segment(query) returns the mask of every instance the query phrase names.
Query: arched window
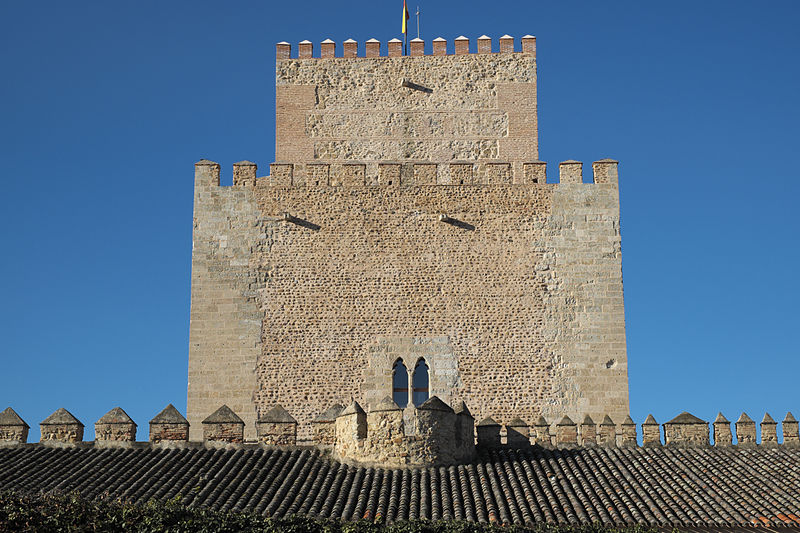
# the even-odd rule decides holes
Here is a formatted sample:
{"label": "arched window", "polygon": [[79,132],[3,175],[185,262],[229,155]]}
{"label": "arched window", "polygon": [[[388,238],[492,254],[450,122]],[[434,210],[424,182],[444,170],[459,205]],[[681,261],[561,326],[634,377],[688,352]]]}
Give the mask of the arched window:
{"label": "arched window", "polygon": [[412,377],[412,386],[413,402],[415,406],[419,406],[427,400],[429,396],[429,379],[428,366],[424,359],[420,359],[416,365]]}
{"label": "arched window", "polygon": [[408,372],[401,358],[394,363],[392,376],[393,390],[393,394],[392,398],[397,405],[404,408],[408,405],[409,394],[408,387]]}

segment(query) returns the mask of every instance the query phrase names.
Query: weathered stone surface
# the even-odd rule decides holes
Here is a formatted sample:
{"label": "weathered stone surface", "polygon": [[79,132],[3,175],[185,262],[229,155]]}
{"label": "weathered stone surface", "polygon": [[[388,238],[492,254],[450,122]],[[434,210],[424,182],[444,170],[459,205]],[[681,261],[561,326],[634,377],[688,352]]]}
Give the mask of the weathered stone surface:
{"label": "weathered stone surface", "polygon": [[629,414],[621,424],[620,445],[627,447],[637,446],[637,440],[636,425]]}
{"label": "weathered stone surface", "polygon": [[745,447],[751,447],[757,445],[756,434],[756,426],[755,421],[750,418],[747,414],[743,412],[735,424],[737,443],[738,446]]}
{"label": "weathered stone surface", "polygon": [[244,423],[242,419],[226,405],[223,405],[202,421],[203,429],[203,440],[209,442],[241,443],[244,442]]}
{"label": "weathered stone surface", "polygon": [[643,446],[661,446],[661,433],[659,425],[651,413],[642,424],[642,440]]}
{"label": "weathered stone surface", "polygon": [[768,446],[778,446],[777,427],[777,422],[766,412],[761,423],[761,445]]}
{"label": "weathered stone surface", "polygon": [[534,444],[545,447],[550,447],[552,444],[552,438],[549,424],[545,418],[540,415],[534,423],[533,430]]}
{"label": "weathered stone surface", "polygon": [[664,425],[665,444],[675,446],[688,446],[709,445],[709,430],[707,422],[687,412],[683,412],[665,424]]}
{"label": "weathered stone surface", "polygon": [[259,442],[269,445],[295,445],[297,438],[297,421],[291,416],[289,412],[280,405],[276,405],[258,418],[257,425],[257,434]]}
{"label": "weathered stone surface", "polygon": [[335,421],[337,416],[341,413],[344,408],[341,404],[335,404],[323,412],[312,420],[313,437],[312,439],[314,444],[328,447],[335,445]]}
{"label": "weathered stone surface", "polygon": [[792,413],[788,411],[782,423],[783,439],[783,445],[800,446],[800,434],[798,428],[798,422],[792,414]]}
{"label": "weathered stone surface", "polygon": [[501,425],[492,418],[491,417],[487,417],[476,424],[477,440],[478,446],[489,448],[501,447]]}
{"label": "weathered stone surface", "polygon": [[418,410],[440,411],[450,413],[454,413],[454,410],[448,405],[436,396],[432,396],[421,405],[419,406]]}
{"label": "weathered stone surface", "polygon": [[367,414],[357,402],[353,401],[337,417],[335,423],[335,431],[336,439],[335,448],[337,455],[343,458],[348,457],[361,457],[367,435]]}
{"label": "weathered stone surface", "polygon": [[429,366],[429,394],[440,398],[446,402],[450,402],[457,387],[458,374],[457,363],[449,336],[436,337],[378,336],[366,349],[367,368],[361,372],[361,382],[358,396],[370,405],[377,404],[380,400],[392,395],[392,373],[395,361],[401,360],[408,370],[408,379],[411,384],[414,367],[421,358]]}
{"label": "weathered stone surface", "polygon": [[464,401],[459,401],[454,407],[454,412],[456,416],[455,443],[457,449],[462,450],[469,450],[470,456],[474,448],[476,439],[474,419]]}
{"label": "weathered stone surface", "polygon": [[41,442],[77,443],[83,441],[84,425],[77,418],[64,408],[59,408],[53,413],[40,423],[41,437]]}
{"label": "weathered stone surface", "polygon": [[177,442],[188,441],[189,437],[189,423],[172,404],[169,404],[149,422],[149,440],[154,443],[159,443],[163,441],[172,442]]}
{"label": "weathered stone surface", "polygon": [[255,438],[256,405],[252,399],[257,386],[255,369],[258,356],[261,352],[261,331],[263,316],[255,299],[259,273],[250,265],[251,249],[260,238],[257,222],[260,217],[254,197],[253,187],[219,187],[220,169],[218,164],[204,159],[195,165],[194,223],[192,261],[192,292],[188,381],[188,417],[191,421],[192,440],[202,440],[202,420],[222,403],[229,406],[245,420],[248,440]]}
{"label": "weathered stone surface", "polygon": [[0,413],[0,443],[26,443],[29,431],[29,425],[10,407],[8,407]]}
{"label": "weathered stone surface", "polygon": [[[276,107],[277,139],[276,160],[310,159],[312,155],[322,158],[377,160],[398,159],[427,159],[437,161],[462,158],[503,157],[517,161],[538,159],[535,57],[529,55],[501,54],[492,57],[490,61],[475,55],[319,60],[279,60],[277,67]],[[402,72],[402,77],[423,90],[402,87],[398,72]]]}
{"label": "weathered stone surface", "polygon": [[507,437],[507,444],[511,447],[525,447],[530,446],[530,429],[527,423],[518,416],[506,425]]}
{"label": "weathered stone surface", "polygon": [[233,165],[233,186],[255,186],[257,171],[257,166],[255,163],[248,161],[241,161]]}
{"label": "weathered stone surface", "polygon": [[376,405],[365,415],[356,404],[351,404],[352,409],[344,410],[336,420],[336,443],[334,449],[336,457],[347,462],[394,467],[453,464],[471,459],[475,453],[471,415],[462,408],[458,414],[438,397],[433,396],[417,408],[408,407],[405,414],[388,396]]}
{"label": "weathered stone surface", "polygon": [[155,423],[164,424],[172,423],[175,424],[188,424],[187,420],[172,404],[168,404],[164,409],[157,414],[154,418],[150,420],[151,424]]}
{"label": "weathered stone surface", "polygon": [[[277,154],[268,179],[251,180],[256,168],[246,161],[234,167],[236,187],[219,187],[219,166],[205,159],[195,166],[195,185],[188,411],[195,441],[202,417],[224,401],[245,420],[245,437],[254,439],[256,414],[280,402],[297,418],[300,441],[311,438],[311,420],[324,406],[354,398],[369,406],[392,393],[391,366],[399,356],[410,370],[421,357],[429,367],[429,393],[447,402],[464,399],[479,419],[491,414],[501,419],[572,416],[624,416],[628,410],[627,368],[622,291],[617,162],[594,162],[596,184],[582,184],[574,172],[561,185],[547,184],[537,145],[535,57],[529,53],[414,57],[290,59],[283,53],[277,64]],[[400,86],[404,78],[418,87]]]}
{"label": "weathered stone surface", "polygon": [[598,444],[605,447],[612,447],[616,446],[617,440],[617,436],[616,425],[609,415],[605,415],[599,427],[598,440]]}
{"label": "weathered stone surface", "polygon": [[137,425],[123,409],[119,407],[115,407],[100,418],[95,424],[95,441],[126,442],[134,442],[136,438]]}
{"label": "weathered stone surface", "polygon": [[712,424],[713,430],[714,446],[732,446],[732,435],[730,423],[720,411]]}
{"label": "weathered stone surface", "polygon": [[593,446],[597,445],[597,436],[596,425],[591,416],[587,414],[580,425],[579,431],[580,437],[580,443],[584,446]]}
{"label": "weathered stone surface", "polygon": [[578,444],[577,439],[578,435],[577,432],[577,424],[569,418],[566,414],[556,425],[556,445],[560,447],[565,447],[575,446]]}
{"label": "weathered stone surface", "polygon": [[276,405],[259,417],[259,421],[266,422],[289,423],[296,423],[296,421],[287,410],[280,405]]}

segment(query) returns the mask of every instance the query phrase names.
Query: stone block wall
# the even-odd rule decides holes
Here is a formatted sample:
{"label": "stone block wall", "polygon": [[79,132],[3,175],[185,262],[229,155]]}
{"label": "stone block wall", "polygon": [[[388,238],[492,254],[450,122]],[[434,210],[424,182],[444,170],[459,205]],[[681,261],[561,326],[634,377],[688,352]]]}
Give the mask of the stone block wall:
{"label": "stone block wall", "polygon": [[488,416],[534,420],[539,416],[625,416],[628,411],[627,363],[622,288],[617,163],[608,159],[593,164],[594,183],[583,183],[582,164],[573,160],[560,165],[561,184],[546,183],[546,165],[538,160],[535,38],[526,35],[519,46],[506,37],[496,54],[490,39],[481,39],[479,54],[469,53],[468,40],[437,41],[435,55],[400,56],[393,47],[385,58],[373,41],[365,58],[359,56],[357,43],[350,42],[343,57],[337,57],[334,42],[326,42],[317,58],[312,44],[304,42],[295,58],[288,43],[278,44],[276,72],[276,159],[267,178],[257,178],[257,166],[247,160],[234,165],[233,187],[220,187],[220,166],[206,159],[196,164],[188,401],[192,440],[199,440],[201,416],[225,402],[245,420],[245,440],[256,441],[255,422],[271,405],[282,404],[297,418],[300,443],[311,439],[311,418],[325,406],[357,399],[368,406],[390,392],[393,358],[400,356],[410,369],[421,356],[430,368],[430,392],[451,403],[466,400],[478,420]]}
{"label": "stone block wall", "polygon": [[0,441],[7,442],[23,443],[27,442],[29,428],[21,425],[7,425],[3,426],[0,426]]}
{"label": "stone block wall", "polygon": [[243,443],[243,427],[241,423],[231,422],[229,423],[215,423],[203,425],[203,441],[212,441],[232,443]]}
{"label": "stone block wall", "polygon": [[342,411],[337,417],[335,423],[335,449],[338,456],[343,457],[363,457],[363,452],[367,435],[367,414],[357,402],[352,402],[349,406]]}
{"label": "stone block wall", "polygon": [[[257,412],[254,397],[257,387],[255,370],[258,356],[261,352],[261,330],[264,316],[255,300],[259,271],[251,262],[256,259],[251,253],[259,239],[257,222],[260,218],[252,188],[244,185],[251,182],[245,179],[242,186],[220,188],[220,166],[204,159],[195,165],[194,224],[193,235],[187,418],[190,424],[192,440],[202,440],[202,419],[222,403],[227,404],[246,422],[246,438],[254,441]],[[244,176],[245,169],[254,174],[256,169],[239,165],[237,175]]]}
{"label": "stone block wall", "polygon": [[355,403],[341,413],[336,419],[335,429],[336,433],[334,454],[337,459],[347,462],[387,467],[404,467],[454,464],[472,459],[475,454],[474,438],[464,439],[465,433],[469,432],[471,438],[474,433],[473,427],[465,428],[466,423],[472,421],[470,414],[456,414],[452,408],[435,396],[417,408],[412,407],[406,408],[406,413],[387,397],[365,412]]}
{"label": "stone block wall", "polygon": [[372,462],[379,464],[404,465],[410,461],[410,451],[406,443],[403,411],[397,406],[392,409],[370,410],[367,415],[367,433],[363,448],[359,450],[362,461]]}
{"label": "stone block wall", "polygon": [[[154,443],[165,442],[180,442],[189,440],[189,423],[183,415],[170,403],[149,422],[149,440]],[[200,440],[199,438],[194,440]]]}
{"label": "stone block wall", "polygon": [[41,442],[73,444],[83,442],[84,425],[68,411],[64,408],[60,408],[40,423]]}
{"label": "stone block wall", "polygon": [[[513,46],[504,46],[500,53],[491,53],[491,41],[485,40],[480,54],[445,54],[378,57],[358,57],[352,53],[338,58],[327,48],[316,58],[308,51],[312,45],[304,45],[293,59],[288,43],[277,45],[276,86],[276,161],[321,160],[351,160],[376,161],[413,159],[430,161],[504,159],[520,169],[522,162],[538,159],[535,46],[522,46],[522,52],[513,52]],[[447,43],[438,40],[437,51],[447,50]]]}
{"label": "stone block wall", "polygon": [[117,407],[108,412],[95,423],[95,440],[99,441],[118,442],[132,442],[136,440],[136,434],[137,426],[125,411]]}
{"label": "stone block wall", "polygon": [[[253,186],[219,187],[218,166],[201,161],[197,172],[188,417],[193,426],[222,401],[234,407],[246,422],[246,439],[254,440],[254,417],[278,403],[296,415],[300,441],[311,439],[311,419],[323,406],[356,398],[368,404],[391,392],[391,371],[394,358],[401,355],[409,368],[422,356],[430,366],[431,392],[451,402],[466,400],[479,420],[489,412],[502,418],[569,415],[581,420],[583,416],[624,418],[628,409],[627,366],[622,291],[618,191],[615,178],[607,183],[392,186],[390,194],[381,186],[276,186],[259,177]],[[594,178],[616,174],[616,161],[596,164]]]}
{"label": "stone block wall", "polygon": [[451,403],[458,384],[457,361],[448,336],[436,337],[398,337],[380,336],[368,347],[365,356],[366,367],[360,372],[361,378],[358,397],[363,399],[367,405],[377,404],[383,397],[392,396],[392,372],[395,361],[401,359],[407,370],[409,383],[411,383],[413,371],[417,362],[423,358],[429,369],[429,395],[438,397],[447,403]]}
{"label": "stone block wall", "polygon": [[[457,439],[456,416],[453,410],[435,396],[416,410],[415,431],[416,438],[410,442],[411,449],[419,464],[454,464],[474,455],[474,444]],[[456,447],[457,442],[462,444]]]}
{"label": "stone block wall", "polygon": [[314,418],[312,421],[312,439],[314,443],[320,446],[327,447],[335,445],[336,435],[335,427],[336,418],[344,408],[341,404],[335,404],[334,405]]}
{"label": "stone block wall", "polygon": [[297,427],[297,423],[269,422],[262,422],[257,422],[258,430],[258,441],[268,445],[292,446],[296,444]]}
{"label": "stone block wall", "polygon": [[7,443],[7,444],[18,443],[26,443],[30,426],[10,407],[8,407],[0,413],[0,444]]}
{"label": "stone block wall", "polygon": [[173,423],[158,423],[154,424],[150,423],[150,441],[156,443],[164,441],[172,442],[177,441],[189,441],[189,427],[187,424]]}
{"label": "stone block wall", "polygon": [[95,430],[96,440],[123,442],[131,442],[135,441],[136,426],[132,426],[128,424],[95,424]]}
{"label": "stone block wall", "polygon": [[[317,417],[316,422],[334,420],[333,425],[315,434],[313,445],[322,450],[333,451],[333,456],[343,461],[387,468],[431,466],[468,463],[476,459],[476,448],[493,449],[524,448],[531,445],[549,448],[662,446],[699,447],[709,446],[708,423],[686,412],[663,424],[665,438],[662,444],[658,424],[650,414],[642,425],[642,443],[638,443],[637,424],[628,416],[622,424],[616,424],[606,415],[597,430],[589,416],[577,425],[568,417],[562,417],[556,425],[549,423],[541,416],[530,428],[518,417],[503,425],[488,417],[476,425],[463,402],[459,402],[454,410],[434,396],[418,408],[410,407],[403,412],[389,397],[382,400],[367,413],[354,401],[346,410],[337,405]],[[760,442],[751,435],[748,415],[743,414],[737,427],[736,444],[731,442],[730,422],[720,413],[714,421],[714,446],[745,449],[760,447],[799,447],[798,421],[788,412],[782,422],[782,441],[777,436],[777,422],[765,413]],[[119,432],[120,440],[109,440],[108,436],[98,432],[94,442],[81,442],[83,424],[66,410],[60,409],[43,422],[42,444],[49,446],[77,446],[116,447],[133,446],[133,440],[127,432]],[[243,421],[225,405],[205,420],[203,445],[211,447],[243,445]],[[170,405],[151,421],[150,444],[155,447],[192,447],[198,444],[187,444],[188,424],[178,410]],[[280,406],[275,406],[258,424],[262,445],[271,446],[294,446],[296,425],[292,416]],[[0,447],[25,445],[27,424],[10,407],[0,413]],[[115,408],[102,418],[104,424],[136,425],[120,408]],[[533,442],[525,437],[530,433]]]}

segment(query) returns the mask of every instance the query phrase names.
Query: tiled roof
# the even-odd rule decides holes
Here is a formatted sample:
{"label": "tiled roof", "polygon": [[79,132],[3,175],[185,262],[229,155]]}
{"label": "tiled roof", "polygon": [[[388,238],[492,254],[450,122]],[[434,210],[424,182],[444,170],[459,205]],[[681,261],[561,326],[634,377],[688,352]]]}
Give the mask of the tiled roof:
{"label": "tiled roof", "polygon": [[91,498],[103,494],[135,501],[171,498],[180,493],[185,504],[224,510],[251,511],[270,516],[301,514],[350,520],[364,518],[381,522],[420,518],[528,524],[537,522],[670,525],[716,528],[750,525],[800,528],[800,449],[786,447],[734,448],[583,448],[551,450],[534,447],[524,450],[503,449],[481,452],[475,462],[459,466],[397,470],[348,466],[329,460],[316,449],[276,449],[253,445],[226,449],[211,449],[198,446],[168,449],[136,444],[133,448],[102,448],[84,445],[67,449],[28,444],[0,449],[0,488],[31,491],[76,490]]}

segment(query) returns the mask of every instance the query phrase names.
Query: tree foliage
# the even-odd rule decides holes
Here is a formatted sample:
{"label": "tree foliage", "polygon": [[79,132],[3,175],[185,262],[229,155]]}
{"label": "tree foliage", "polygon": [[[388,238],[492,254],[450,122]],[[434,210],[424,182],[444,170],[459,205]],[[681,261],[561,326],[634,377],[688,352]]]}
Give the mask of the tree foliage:
{"label": "tree foliage", "polygon": [[599,525],[575,526],[540,524],[530,527],[490,525],[458,521],[437,521],[419,520],[382,524],[366,521],[347,522],[299,516],[271,518],[251,513],[232,512],[185,506],[179,497],[166,501],[152,500],[142,504],[108,498],[86,499],[75,493],[46,493],[26,494],[4,491],[0,496],[0,531],[61,532],[143,532],[206,533],[242,532],[255,533],[302,533],[309,532],[332,533],[519,533],[523,532],[544,533],[647,533],[656,530],[644,527],[612,528]]}

